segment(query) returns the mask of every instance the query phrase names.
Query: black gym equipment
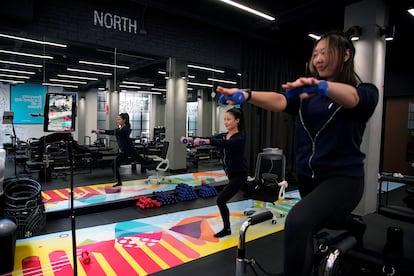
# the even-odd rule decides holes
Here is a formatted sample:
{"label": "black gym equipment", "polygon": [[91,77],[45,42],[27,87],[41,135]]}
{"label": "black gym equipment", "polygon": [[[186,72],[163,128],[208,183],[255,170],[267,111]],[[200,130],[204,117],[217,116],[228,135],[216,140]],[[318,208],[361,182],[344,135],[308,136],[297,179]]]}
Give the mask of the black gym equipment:
{"label": "black gym equipment", "polygon": [[[394,275],[398,275],[405,276],[414,275],[414,259],[409,257],[404,253],[404,249],[407,245],[404,241],[404,231],[401,227],[391,226],[388,227],[384,244],[381,248],[375,248],[371,243],[364,241],[364,236],[365,222],[359,218],[354,218],[353,222],[353,226],[346,230],[339,230],[325,229],[319,232],[315,237],[317,250],[314,256],[314,268],[313,275],[316,276],[322,275],[326,276],[343,275],[365,275],[369,276]],[[363,227],[354,227],[358,224]],[[378,227],[375,232],[381,231]]]}
{"label": "black gym equipment", "polygon": [[[247,199],[251,199],[261,201],[262,208],[250,208],[244,211],[245,215],[250,215],[256,212],[269,211],[266,207],[266,203],[273,204],[276,200],[284,198],[286,189],[288,185],[287,181],[285,181],[285,157],[282,150],[277,148],[267,148],[258,154],[255,171],[254,179],[248,180],[244,189],[244,197]],[[272,224],[276,224],[277,220],[276,214],[273,215]],[[283,217],[285,214],[278,214],[279,217]]]}
{"label": "black gym equipment", "polygon": [[[247,231],[250,226],[269,220],[273,218],[273,213],[270,211],[265,211],[263,212],[259,212],[249,216],[247,220],[241,225],[239,232],[239,238],[236,257],[236,276],[247,275],[247,267],[250,267],[256,276],[255,265],[256,265],[264,272],[263,268],[258,264],[254,258],[246,258],[245,236]],[[268,274],[270,273],[265,273]]]}

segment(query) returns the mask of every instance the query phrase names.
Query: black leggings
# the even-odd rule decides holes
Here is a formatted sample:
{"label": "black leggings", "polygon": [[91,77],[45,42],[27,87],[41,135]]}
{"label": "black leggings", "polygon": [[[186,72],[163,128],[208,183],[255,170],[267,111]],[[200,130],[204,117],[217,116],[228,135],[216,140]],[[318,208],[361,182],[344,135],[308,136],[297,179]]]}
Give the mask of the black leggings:
{"label": "black leggings", "polygon": [[223,189],[218,196],[217,200],[217,204],[223,221],[223,228],[226,229],[230,230],[230,214],[229,210],[227,206],[227,202],[237,193],[246,182],[247,180],[247,176],[237,176],[235,177],[228,177],[229,182]]}
{"label": "black leggings", "polygon": [[126,163],[129,161],[129,157],[132,157],[134,161],[139,163],[143,163],[144,159],[142,156],[140,156],[137,150],[133,148],[132,148],[126,152],[119,152],[115,161],[116,165],[115,168],[116,180],[117,178],[118,182],[121,182],[121,178],[119,170],[120,166],[122,163]]}
{"label": "black leggings", "polygon": [[312,270],[314,250],[313,239],[314,234],[325,226],[332,225],[338,226],[345,223],[350,217],[352,212],[358,204],[361,199],[364,188],[364,177],[334,177],[319,181],[315,181],[309,178],[298,178],[300,185],[299,191],[302,198],[289,212],[285,222],[284,247],[284,271],[285,275],[294,276],[307,276],[311,274]]}

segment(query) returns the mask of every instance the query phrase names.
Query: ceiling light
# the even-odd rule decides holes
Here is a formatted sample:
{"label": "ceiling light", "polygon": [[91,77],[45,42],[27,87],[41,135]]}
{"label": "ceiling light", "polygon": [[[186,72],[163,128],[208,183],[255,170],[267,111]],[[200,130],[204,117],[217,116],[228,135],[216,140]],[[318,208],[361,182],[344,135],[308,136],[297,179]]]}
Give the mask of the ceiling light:
{"label": "ceiling light", "polygon": [[226,71],[222,70],[221,70],[209,67],[194,65],[189,64],[188,67],[191,68],[199,69],[204,70],[211,71],[219,73],[223,73]]}
{"label": "ceiling light", "polygon": [[15,62],[13,61],[0,60],[0,63],[2,63],[14,65],[24,66],[31,67],[41,68],[44,66],[42,65],[26,63]]}
{"label": "ceiling light", "polygon": [[220,1],[235,7],[248,12],[259,16],[270,21],[274,21],[275,19],[275,18],[269,15],[265,14],[261,12],[246,6],[235,2],[230,0],[218,0]]}
{"label": "ceiling light", "polygon": [[393,26],[389,26],[384,29],[381,29],[382,32],[381,35],[385,35],[385,41],[393,41],[395,33],[395,25]]}
{"label": "ceiling light", "polygon": [[359,40],[362,33],[362,29],[361,27],[356,25],[357,26],[352,26],[347,32],[349,35],[351,39],[351,41],[357,41]]}
{"label": "ceiling light", "polygon": [[213,78],[208,78],[208,80],[216,82],[224,83],[233,84],[237,84],[237,82],[233,81],[224,80]]}
{"label": "ceiling light", "polygon": [[207,87],[213,87],[213,85],[209,84],[198,83],[192,82],[188,82],[188,85],[200,86]]}
{"label": "ceiling light", "polygon": [[159,92],[147,91],[136,91],[143,94],[151,94],[160,95],[163,93]]}
{"label": "ceiling light", "polygon": [[135,82],[127,81],[122,81],[122,83],[127,84],[137,85],[148,86],[154,86],[154,84],[148,83]]}
{"label": "ceiling light", "polygon": [[0,53],[12,54],[22,56],[38,58],[47,59],[53,59],[53,57],[51,56],[44,55],[40,55],[25,53],[13,51],[4,50],[0,50]]}
{"label": "ceiling light", "polygon": [[36,73],[35,72],[27,71],[18,70],[8,69],[4,69],[0,68],[0,71],[7,72],[15,73],[28,74],[32,75]]}
{"label": "ceiling light", "polygon": [[142,87],[137,86],[125,85],[121,84],[120,87],[123,88],[139,89]]}
{"label": "ceiling light", "polygon": [[313,33],[309,33],[308,36],[313,39],[315,40],[319,40],[321,36]]}
{"label": "ceiling light", "polygon": [[79,63],[84,64],[100,66],[116,68],[121,69],[129,69],[131,68],[127,66],[117,65],[110,64],[104,63],[93,62],[87,61],[79,61]]}
{"label": "ceiling light", "polygon": [[73,88],[77,88],[79,87],[74,85],[60,84],[56,84],[44,82],[43,84],[42,82],[42,85],[47,86],[64,87]]}
{"label": "ceiling light", "polygon": [[103,72],[99,71],[95,71],[79,69],[73,68],[67,68],[68,71],[72,71],[77,72],[86,73],[102,75],[110,76],[113,74],[111,73]]}
{"label": "ceiling light", "polygon": [[164,71],[160,71],[160,70],[156,72],[159,74],[166,75],[166,72]]}
{"label": "ceiling light", "polygon": [[15,75],[1,74],[0,72],[0,76],[3,77],[17,78],[20,79],[28,79],[31,77],[27,76]]}
{"label": "ceiling light", "polygon": [[49,80],[49,81],[56,82],[70,83],[77,84],[87,84],[87,82],[83,81],[70,80],[58,79],[52,78],[50,79]]}
{"label": "ceiling light", "polygon": [[413,16],[414,16],[414,8],[412,8],[410,9],[406,10]]}
{"label": "ceiling light", "polygon": [[123,92],[135,92],[145,94],[151,94],[160,95],[163,93],[159,92],[146,91],[134,90],[135,91],[127,90],[123,89],[123,90],[120,91]]}
{"label": "ceiling light", "polygon": [[57,75],[58,77],[71,78],[85,80],[98,80],[98,78],[92,77],[77,76],[75,75],[59,74]]}
{"label": "ceiling light", "polygon": [[58,43],[43,41],[31,39],[21,37],[10,35],[4,34],[0,34],[0,37],[2,37],[17,40],[29,42],[45,45],[61,47],[65,48],[68,46],[63,44]]}
{"label": "ceiling light", "polygon": [[18,80],[20,81],[14,80],[0,79],[0,82],[4,82],[14,84],[20,84],[25,82],[23,81],[22,81]]}
{"label": "ceiling light", "polygon": [[166,89],[164,88],[151,88],[152,91],[166,91]]}

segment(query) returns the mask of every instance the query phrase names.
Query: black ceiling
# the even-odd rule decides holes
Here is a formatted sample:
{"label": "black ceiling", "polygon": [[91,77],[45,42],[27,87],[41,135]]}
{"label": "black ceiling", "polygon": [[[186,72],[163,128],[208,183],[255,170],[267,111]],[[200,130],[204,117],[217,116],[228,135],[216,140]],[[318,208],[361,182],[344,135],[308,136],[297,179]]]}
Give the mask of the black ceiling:
{"label": "black ceiling", "polygon": [[[156,8],[212,25],[224,30],[229,30],[254,39],[259,39],[258,43],[265,41],[280,43],[306,43],[313,44],[306,35],[311,32],[320,34],[334,29],[343,30],[344,24],[345,10],[347,6],[360,2],[360,0],[287,0],[283,1],[267,0],[237,0],[236,2],[249,6],[277,18],[273,23],[258,17],[236,9],[217,0],[181,0],[177,1],[163,0],[153,1],[129,0],[134,2],[145,3],[150,7]],[[387,69],[395,72],[413,70],[411,65],[414,61],[414,55],[410,54],[414,46],[412,36],[414,32],[414,17],[407,12],[407,8],[414,8],[414,0],[383,0],[388,9],[388,27],[395,26],[394,42],[387,43]],[[302,49],[298,46],[298,50]]]}
{"label": "black ceiling", "polygon": [[[273,39],[281,34],[285,34],[291,36],[299,36],[312,32],[322,33],[334,29],[343,29],[345,7],[355,3],[360,2],[360,0],[287,0],[283,1],[261,0],[238,0],[237,2],[256,9],[277,18],[273,23],[259,17],[237,9],[217,0],[182,0],[176,1],[164,0],[150,1],[130,0],[139,3],[146,3],[148,6],[158,8],[179,15],[184,16],[219,27],[220,28],[235,31],[247,35],[259,37],[266,39]],[[401,22],[402,17],[408,17],[407,9],[410,5],[414,6],[414,1],[406,0],[385,0],[386,5],[389,7],[390,19],[390,24],[395,24]]]}
{"label": "black ceiling", "polygon": [[[271,42],[276,43],[283,43],[287,41],[311,41],[305,36],[310,32],[322,33],[334,29],[343,29],[345,7],[360,1],[344,0],[335,1],[329,0],[287,0],[283,1],[267,0],[238,0],[238,2],[259,10],[276,18],[275,22],[270,22],[258,17],[236,9],[216,0],[176,0],[121,0],[128,2],[132,5],[142,5],[200,22],[253,39],[257,39],[259,43]],[[409,54],[414,45],[411,38],[414,28],[414,18],[408,14],[407,9],[414,1],[400,0],[385,0],[390,12],[389,25],[396,25],[395,40],[391,43],[387,43],[387,65],[394,70],[402,70],[401,63],[401,57],[405,61],[402,66],[409,68],[414,58]],[[63,72],[69,67],[78,64],[77,60],[84,59],[104,60],[109,63],[114,63],[115,56],[113,50],[96,47],[96,45],[75,45],[71,44],[64,50],[65,54],[58,48],[48,48],[48,53],[56,57],[51,61],[45,62],[45,70],[40,70],[32,80],[42,82]],[[166,57],[146,56],[144,57],[136,53],[120,52],[116,54],[117,64],[130,66],[130,70],[118,69],[117,74],[124,79],[153,82],[160,87],[165,86],[165,81],[161,75],[157,74],[157,69],[165,69]],[[23,50],[23,47],[34,47],[29,52],[43,53],[43,47],[0,38],[0,49]],[[104,77],[98,80],[80,88],[86,90],[91,87],[104,86]],[[10,55],[0,53],[0,59],[9,58]],[[139,80],[133,77],[139,72]],[[31,58],[26,58],[26,62],[31,62]],[[120,1],[108,1],[116,4]],[[0,68],[6,68],[1,63]]]}

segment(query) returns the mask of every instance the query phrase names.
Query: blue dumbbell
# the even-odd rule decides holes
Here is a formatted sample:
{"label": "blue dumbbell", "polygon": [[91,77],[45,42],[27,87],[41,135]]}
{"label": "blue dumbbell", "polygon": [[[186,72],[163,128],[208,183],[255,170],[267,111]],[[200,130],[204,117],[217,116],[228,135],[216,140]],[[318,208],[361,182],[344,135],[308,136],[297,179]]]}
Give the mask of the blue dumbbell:
{"label": "blue dumbbell", "polygon": [[[181,143],[185,144],[189,144],[187,143],[189,142],[187,138],[184,138],[180,140],[181,142]],[[200,141],[199,145],[205,145],[205,141]],[[194,138],[191,143],[193,146],[194,144]]]}
{"label": "blue dumbbell", "polygon": [[245,100],[244,95],[242,91],[238,91],[231,95],[232,96],[226,95],[221,95],[219,99],[220,104],[227,105],[226,101],[230,100],[237,104],[242,104]]}
{"label": "blue dumbbell", "polygon": [[292,89],[287,89],[285,93],[286,93],[287,98],[294,98],[298,96],[303,93],[316,94],[323,96],[327,96],[328,90],[328,85],[326,81],[322,81],[317,85],[307,86],[303,86],[298,88]]}

